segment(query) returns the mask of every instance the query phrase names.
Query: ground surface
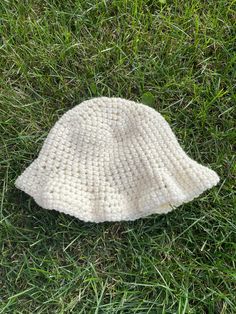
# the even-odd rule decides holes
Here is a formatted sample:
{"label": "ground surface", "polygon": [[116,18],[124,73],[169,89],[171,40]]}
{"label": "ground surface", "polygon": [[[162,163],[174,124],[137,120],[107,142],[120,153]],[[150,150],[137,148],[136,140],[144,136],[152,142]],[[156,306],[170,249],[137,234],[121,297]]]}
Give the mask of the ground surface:
{"label": "ground surface", "polygon": [[[235,217],[233,187],[235,170],[232,145],[235,140],[233,112],[236,97],[233,93],[235,52],[234,47],[236,31],[233,27],[236,16],[234,1],[168,1],[128,0],[100,1],[44,0],[12,1],[3,0],[0,4],[0,82],[1,148],[0,152],[2,193],[0,212],[0,240],[1,246],[0,265],[0,313],[228,313],[235,313],[236,304],[235,295],[236,281],[235,258]],[[181,144],[191,157],[215,170],[221,177],[220,184],[194,201],[164,216],[153,216],[135,222],[95,224],[82,222],[65,215],[39,208],[30,197],[14,188],[14,181],[21,172],[36,156],[49,130],[57,119],[70,108],[89,97],[102,96],[117,96],[144,102],[161,112],[170,123]]]}

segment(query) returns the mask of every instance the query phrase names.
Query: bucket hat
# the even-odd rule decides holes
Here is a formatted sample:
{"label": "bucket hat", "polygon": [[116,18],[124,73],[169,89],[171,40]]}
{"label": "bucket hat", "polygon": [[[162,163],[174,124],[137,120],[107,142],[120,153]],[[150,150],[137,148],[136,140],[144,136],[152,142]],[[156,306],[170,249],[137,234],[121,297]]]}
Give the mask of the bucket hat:
{"label": "bucket hat", "polygon": [[31,163],[17,179],[15,183],[16,187],[33,197],[37,204],[44,208],[65,213],[85,221],[95,222],[133,220],[155,213],[159,214],[166,213],[198,196],[206,190],[216,185],[220,179],[214,171],[190,158],[181,147],[166,120],[155,110],[143,104],[120,98],[98,97],[83,102],[65,113],[56,123],[50,131],[37,158]]}

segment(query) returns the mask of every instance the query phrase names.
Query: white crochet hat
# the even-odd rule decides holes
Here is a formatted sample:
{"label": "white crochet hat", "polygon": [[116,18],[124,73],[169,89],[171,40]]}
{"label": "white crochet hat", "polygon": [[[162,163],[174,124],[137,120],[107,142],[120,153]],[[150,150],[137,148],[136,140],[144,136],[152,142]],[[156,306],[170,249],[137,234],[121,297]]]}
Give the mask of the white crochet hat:
{"label": "white crochet hat", "polygon": [[183,151],[169,125],[157,111],[142,104],[119,98],[100,97],[85,101],[64,114],[51,130],[43,145],[38,157],[16,180],[15,186],[32,196],[38,205],[47,209],[53,209],[76,217],[82,220],[94,222],[132,220],[154,213],[165,213],[182,204],[191,200],[218,183],[219,177],[215,172],[193,160]]}

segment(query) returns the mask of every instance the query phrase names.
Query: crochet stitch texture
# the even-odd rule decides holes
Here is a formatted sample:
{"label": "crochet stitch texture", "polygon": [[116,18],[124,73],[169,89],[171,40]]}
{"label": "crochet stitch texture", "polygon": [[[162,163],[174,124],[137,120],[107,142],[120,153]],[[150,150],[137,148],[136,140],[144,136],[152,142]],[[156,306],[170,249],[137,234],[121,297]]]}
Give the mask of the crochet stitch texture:
{"label": "crochet stitch texture", "polygon": [[163,117],[157,111],[142,104],[119,98],[98,97],[84,102],[65,113],[50,131],[37,158],[17,179],[15,183],[16,187],[29,194],[43,208],[56,210],[76,217],[82,220],[93,222],[131,220],[143,217],[155,213],[165,213],[182,204],[191,200],[218,183],[219,177],[214,171],[194,161],[183,151],[169,125]]}

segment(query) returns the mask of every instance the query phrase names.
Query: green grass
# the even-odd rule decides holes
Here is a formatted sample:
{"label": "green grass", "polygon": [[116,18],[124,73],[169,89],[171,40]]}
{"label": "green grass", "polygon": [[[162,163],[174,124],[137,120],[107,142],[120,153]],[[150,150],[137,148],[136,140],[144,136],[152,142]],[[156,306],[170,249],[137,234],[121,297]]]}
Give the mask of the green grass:
{"label": "green grass", "polygon": [[[236,98],[233,92],[235,81],[236,2],[227,0],[192,1],[168,1],[134,0],[90,0],[2,0],[0,4],[0,84],[1,148],[0,152],[2,192],[0,210],[0,313],[164,313],[211,313],[225,314],[236,312],[236,255],[235,196],[233,188],[235,171],[235,162],[233,150],[235,134],[233,114]],[[95,96],[117,96],[139,101],[143,99],[149,100],[149,104],[163,114],[171,125],[184,149],[199,162],[214,169],[221,177],[219,185],[195,200],[166,215],[157,215],[131,222],[95,224],[82,222],[69,216],[39,208],[32,199],[14,187],[14,180],[37,155],[48,132],[58,118],[66,111],[82,101]]]}

